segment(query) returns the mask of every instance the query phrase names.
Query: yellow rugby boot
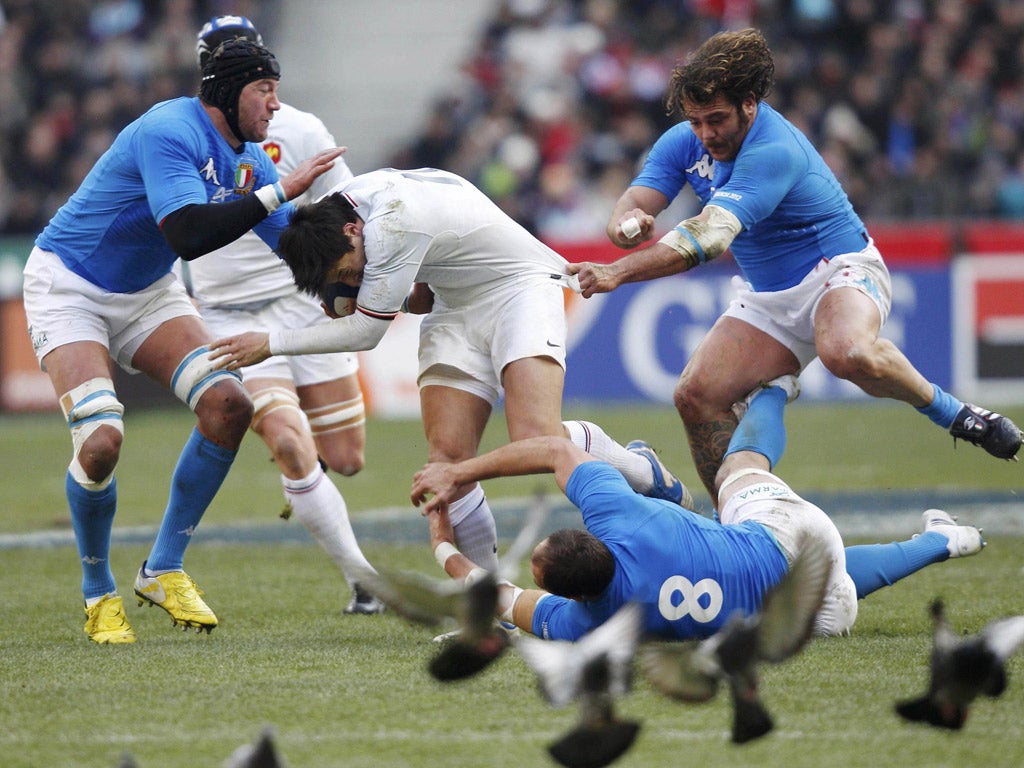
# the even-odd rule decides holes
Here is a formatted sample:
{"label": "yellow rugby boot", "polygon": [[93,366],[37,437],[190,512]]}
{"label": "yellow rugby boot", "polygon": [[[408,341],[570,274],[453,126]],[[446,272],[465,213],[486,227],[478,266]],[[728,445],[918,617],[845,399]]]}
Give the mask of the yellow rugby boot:
{"label": "yellow rugby boot", "polygon": [[161,607],[171,616],[172,623],[185,629],[193,627],[200,631],[205,630],[209,634],[218,623],[217,617],[201,597],[203,593],[189,576],[182,571],[175,571],[153,576],[146,575],[144,563],[135,580],[134,590],[140,606],[145,603]]}
{"label": "yellow rugby boot", "polygon": [[133,643],[137,638],[136,633],[127,620],[122,598],[113,594],[107,594],[96,603],[84,608],[87,619],[84,630],[92,641],[100,644]]}

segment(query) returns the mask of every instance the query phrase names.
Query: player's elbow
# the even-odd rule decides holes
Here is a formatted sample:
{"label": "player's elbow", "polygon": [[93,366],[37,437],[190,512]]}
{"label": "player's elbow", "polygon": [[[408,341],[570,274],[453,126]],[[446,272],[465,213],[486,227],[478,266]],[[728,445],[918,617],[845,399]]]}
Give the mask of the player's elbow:
{"label": "player's elbow", "polygon": [[191,206],[186,206],[167,215],[160,223],[160,228],[166,240],[176,255],[184,261],[191,261],[207,252],[201,240],[198,228],[189,225],[187,211]]}

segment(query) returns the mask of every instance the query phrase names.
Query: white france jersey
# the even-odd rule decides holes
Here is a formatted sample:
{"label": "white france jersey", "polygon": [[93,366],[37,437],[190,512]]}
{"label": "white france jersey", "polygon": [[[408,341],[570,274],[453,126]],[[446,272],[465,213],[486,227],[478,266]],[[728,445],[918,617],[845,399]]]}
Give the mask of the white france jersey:
{"label": "white france jersey", "polygon": [[[187,279],[191,295],[204,307],[242,306],[287,296],[297,292],[290,269],[259,237],[250,232],[226,246],[187,264]],[[271,122],[267,139],[261,145],[274,163],[280,176],[285,177],[304,160],[320,151],[337,146],[334,138],[320,119],[313,114],[282,103]],[[333,168],[318,177],[311,188],[291,202],[299,205],[317,199],[334,187],[352,178],[352,173],[342,157],[335,160]]]}
{"label": "white france jersey", "polygon": [[427,282],[439,300],[448,306],[458,306],[490,292],[522,282],[550,281],[552,274],[565,275],[567,261],[531,235],[472,184],[455,174],[430,168],[411,170],[383,169],[358,176],[338,190],[343,193],[366,224],[363,231],[366,262],[358,300],[360,311],[372,316],[387,318],[394,317],[414,282]]}

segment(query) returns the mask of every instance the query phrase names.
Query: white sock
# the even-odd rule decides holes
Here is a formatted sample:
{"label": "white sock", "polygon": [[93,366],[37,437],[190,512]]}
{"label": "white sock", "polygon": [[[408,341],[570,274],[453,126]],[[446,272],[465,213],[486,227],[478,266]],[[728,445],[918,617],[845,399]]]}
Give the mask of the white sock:
{"label": "white sock", "polygon": [[607,462],[622,474],[632,489],[640,493],[646,493],[650,491],[654,483],[653,468],[647,459],[631,452],[611,438],[600,426],[588,421],[564,421],[563,425],[567,430],[570,438],[575,445],[599,460]]}
{"label": "white sock", "polygon": [[311,474],[297,481],[281,476],[285,497],[297,518],[307,529],[343,572],[350,587],[362,577],[376,572],[363,554],[358,544],[347,513],[347,506],[340,492],[318,465]]}
{"label": "white sock", "polygon": [[480,567],[493,573],[498,571],[497,542],[495,521],[481,486],[477,484],[468,494],[449,505],[449,517],[452,523],[456,546],[462,553]]}

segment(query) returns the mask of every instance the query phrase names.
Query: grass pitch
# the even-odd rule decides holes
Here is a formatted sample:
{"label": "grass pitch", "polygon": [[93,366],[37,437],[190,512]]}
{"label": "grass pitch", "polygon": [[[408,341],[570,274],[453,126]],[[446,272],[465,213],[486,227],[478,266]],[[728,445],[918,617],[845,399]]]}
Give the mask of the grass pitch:
{"label": "grass pitch", "polygon": [[[97,647],[84,637],[75,548],[11,546],[14,535],[68,527],[62,482],[71,446],[58,416],[41,417],[1,417],[5,509],[0,528],[9,543],[0,553],[0,764],[7,767],[70,766],[113,768],[129,752],[139,767],[221,766],[234,748],[272,726],[280,753],[291,768],[319,766],[550,766],[546,746],[574,724],[575,710],[551,710],[537,694],[534,679],[514,651],[473,680],[444,686],[431,680],[425,668],[436,649],[429,629],[408,624],[396,616],[352,617],[340,615],[349,593],[333,564],[312,544],[195,544],[187,555],[187,569],[203,587],[222,624],[209,636],[175,630],[159,608],[137,608],[130,594],[131,579],[149,544],[116,545],[111,559],[140,641],[133,646]],[[1024,653],[1011,661],[1009,689],[1001,699],[978,701],[963,732],[950,734],[898,721],[891,705],[924,689],[930,637],[926,605],[935,595],[945,598],[955,627],[974,632],[991,618],[1024,612],[1024,537],[999,534],[979,556],[939,564],[862,601],[853,637],[816,641],[792,662],[765,670],[762,691],[777,729],[757,742],[738,747],[729,742],[730,711],[724,695],[707,705],[680,705],[661,698],[641,680],[619,706],[621,715],[643,721],[638,741],[615,766],[759,766],[870,768],[924,766],[1016,767],[1024,764]],[[875,405],[832,407],[796,404],[789,409],[790,445],[778,470],[798,491],[984,491],[1011,497],[1024,491],[1024,465],[996,461],[968,445],[952,450],[949,438],[908,409]],[[117,526],[156,525],[163,505],[171,466],[191,426],[189,415],[178,411],[129,414],[125,449],[118,473],[121,500]],[[408,481],[426,453],[421,428],[414,422],[372,422],[368,427],[367,467],[356,479],[337,479],[356,519],[372,508],[407,505]],[[265,448],[251,435],[205,523],[282,525],[280,487]],[[692,484],[681,427],[671,409],[580,410],[570,415],[593,418],[622,440],[644,436]],[[439,573],[425,545],[362,541],[370,561]],[[491,497],[527,495],[538,485],[537,477],[488,483]],[[485,448],[505,440],[498,422],[485,438]]]}

